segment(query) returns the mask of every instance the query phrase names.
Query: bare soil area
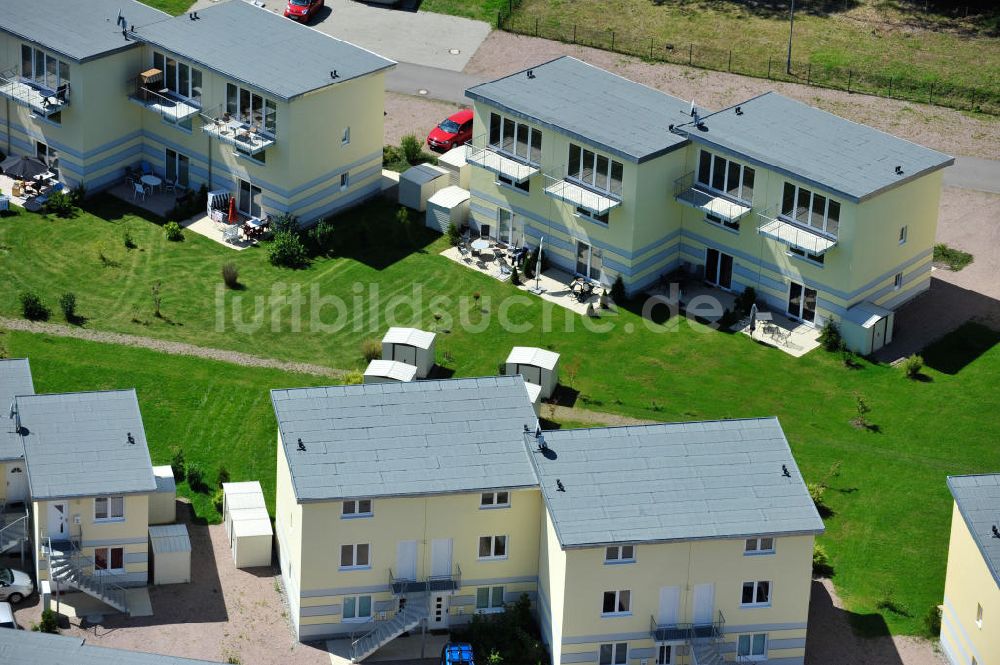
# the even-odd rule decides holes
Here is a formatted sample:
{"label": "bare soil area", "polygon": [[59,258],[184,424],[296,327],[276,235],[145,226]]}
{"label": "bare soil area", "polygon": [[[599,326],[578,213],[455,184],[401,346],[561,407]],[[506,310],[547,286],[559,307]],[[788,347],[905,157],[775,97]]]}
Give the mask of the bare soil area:
{"label": "bare soil area", "polygon": [[653,63],[597,49],[494,31],[484,42],[465,69],[466,73],[497,78],[564,55],[570,55],[625,77],[710,109],[723,108],[772,90],[854,121],[863,123],[952,155],[966,155],[1000,160],[1000,119],[989,116],[972,115],[955,110],[833,90],[747,77],[662,63]]}
{"label": "bare soil area", "polygon": [[390,145],[398,145],[402,137],[408,134],[413,134],[423,143],[431,129],[456,110],[456,105],[423,97],[385,92],[384,143]]}

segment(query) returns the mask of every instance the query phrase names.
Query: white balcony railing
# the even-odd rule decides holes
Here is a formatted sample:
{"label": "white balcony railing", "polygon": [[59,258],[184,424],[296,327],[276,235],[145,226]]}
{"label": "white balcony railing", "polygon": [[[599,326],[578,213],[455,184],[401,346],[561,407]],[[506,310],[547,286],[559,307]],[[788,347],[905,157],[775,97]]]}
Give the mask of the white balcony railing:
{"label": "white balcony railing", "polygon": [[266,131],[266,127],[273,126],[273,119],[260,115],[250,118],[239,118],[228,113],[223,105],[207,111],[200,112],[203,122],[202,127],[203,131],[220,141],[250,155],[255,155],[266,150],[276,144],[276,137],[272,132]]}
{"label": "white balcony railing", "polygon": [[0,94],[20,105],[29,108],[32,112],[47,118],[59,112],[70,103],[70,86],[69,82],[62,83],[54,90],[20,76],[17,68],[9,68],[0,72]]}
{"label": "white balcony railing", "polygon": [[674,181],[674,197],[678,202],[703,211],[707,214],[719,218],[728,226],[738,228],[738,220],[751,211],[751,206],[745,203],[734,200],[701,184],[696,181],[694,172],[690,172]]}
{"label": "white balcony railing", "polygon": [[524,182],[539,172],[539,168],[518,157],[513,156],[506,153],[496,146],[490,145],[485,136],[476,137],[468,144],[466,161],[518,183]]}
{"label": "white balcony railing", "polygon": [[761,221],[758,232],[764,236],[819,257],[837,245],[836,237],[831,236],[776,215],[776,208],[772,208],[758,214]]}
{"label": "white balcony railing", "polygon": [[154,82],[156,89],[148,82],[143,80],[141,76],[128,82],[133,85],[129,100],[157,113],[165,120],[174,124],[191,118],[199,113],[201,109],[200,99],[186,98],[159,87],[160,83]]}

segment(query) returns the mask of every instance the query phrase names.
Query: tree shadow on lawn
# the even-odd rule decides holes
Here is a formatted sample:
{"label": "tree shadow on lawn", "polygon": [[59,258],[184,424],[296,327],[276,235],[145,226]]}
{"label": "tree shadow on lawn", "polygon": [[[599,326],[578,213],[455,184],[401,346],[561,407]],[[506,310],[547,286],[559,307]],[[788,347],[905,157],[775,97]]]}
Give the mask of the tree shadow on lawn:
{"label": "tree shadow on lawn", "polygon": [[[946,374],[955,374],[1000,342],[1000,332],[991,329],[979,323],[969,322],[937,341],[931,344],[922,353],[926,365]],[[918,374],[915,378],[920,381],[931,380],[926,375]]]}
{"label": "tree shadow on lawn", "polygon": [[[423,213],[407,209],[380,197],[376,197],[368,202],[345,212],[329,221],[334,227],[333,256],[348,258],[380,271],[415,253],[428,253],[428,248],[442,235],[424,226]],[[397,215],[401,209],[407,210],[408,222],[403,223]]]}
{"label": "tree shadow on lawn", "polygon": [[830,593],[822,581],[815,579],[812,583],[809,612],[809,630],[807,634],[805,665],[829,665],[835,663],[858,662],[853,658],[864,654],[865,662],[878,663],[882,665],[904,665],[890,633],[882,613],[860,614],[836,606]]}

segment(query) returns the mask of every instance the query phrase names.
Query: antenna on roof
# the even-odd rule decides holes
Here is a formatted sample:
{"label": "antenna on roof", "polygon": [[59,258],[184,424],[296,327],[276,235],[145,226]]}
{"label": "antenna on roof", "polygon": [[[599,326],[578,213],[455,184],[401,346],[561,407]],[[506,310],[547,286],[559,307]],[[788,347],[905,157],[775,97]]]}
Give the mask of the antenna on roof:
{"label": "antenna on roof", "polygon": [[122,29],[121,31],[124,38],[128,39],[128,35],[126,27],[122,27]]}
{"label": "antenna on roof", "polygon": [[786,465],[782,464],[782,476],[790,478],[791,474]]}
{"label": "antenna on roof", "polygon": [[127,432],[127,443],[133,446],[136,442],[131,432]]}
{"label": "antenna on roof", "polygon": [[297,443],[297,450],[300,451],[306,451],[306,447],[301,438],[298,438]]}
{"label": "antenna on roof", "polygon": [[556,481],[557,487],[557,491],[564,492],[566,491],[564,485],[561,480],[557,478]]}
{"label": "antenna on roof", "polygon": [[118,14],[116,20],[116,25],[118,25],[124,27],[126,22],[122,13],[122,9],[119,9]]}

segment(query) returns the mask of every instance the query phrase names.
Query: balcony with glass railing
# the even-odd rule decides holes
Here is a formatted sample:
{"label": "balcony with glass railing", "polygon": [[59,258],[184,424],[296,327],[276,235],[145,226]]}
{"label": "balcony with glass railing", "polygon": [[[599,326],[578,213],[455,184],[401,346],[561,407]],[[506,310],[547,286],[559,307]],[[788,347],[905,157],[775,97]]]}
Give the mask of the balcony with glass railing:
{"label": "balcony with glass railing", "polygon": [[674,197],[678,202],[702,211],[708,215],[721,220],[723,224],[731,228],[738,228],[739,220],[751,211],[750,205],[716,191],[697,181],[693,170],[674,181]]}
{"label": "balcony with glass railing", "polygon": [[143,72],[128,82],[130,91],[128,96],[129,100],[157,113],[166,121],[175,124],[194,117],[201,111],[201,98],[190,98],[184,97],[164,87],[162,71],[155,69],[151,69]]}
{"label": "balcony with glass railing", "polygon": [[0,95],[9,99],[22,106],[29,108],[33,113],[45,117],[49,117],[62,111],[70,102],[70,85],[68,81],[58,84],[51,88],[36,81],[22,77],[17,67],[11,67],[0,72]]}
{"label": "balcony with glass railing", "polygon": [[470,163],[490,171],[518,183],[522,183],[539,172],[539,168],[521,157],[512,154],[495,145],[488,143],[487,136],[474,137],[468,146],[466,160]]}
{"label": "balcony with glass railing", "polygon": [[257,155],[276,144],[274,111],[259,110],[248,114],[230,113],[224,105],[201,112],[203,131],[223,143],[233,146],[236,150],[251,155]]}
{"label": "balcony with glass railing", "polygon": [[758,213],[761,223],[758,228],[759,234],[817,257],[821,256],[837,245],[837,238],[832,235],[811,227],[803,225],[779,214],[777,207],[773,207],[763,212]]}
{"label": "balcony with glass railing", "polygon": [[546,173],[546,180],[545,195],[583,209],[596,216],[606,215],[609,211],[621,205],[622,201],[620,195],[597,188],[568,175],[565,169],[556,172]]}

